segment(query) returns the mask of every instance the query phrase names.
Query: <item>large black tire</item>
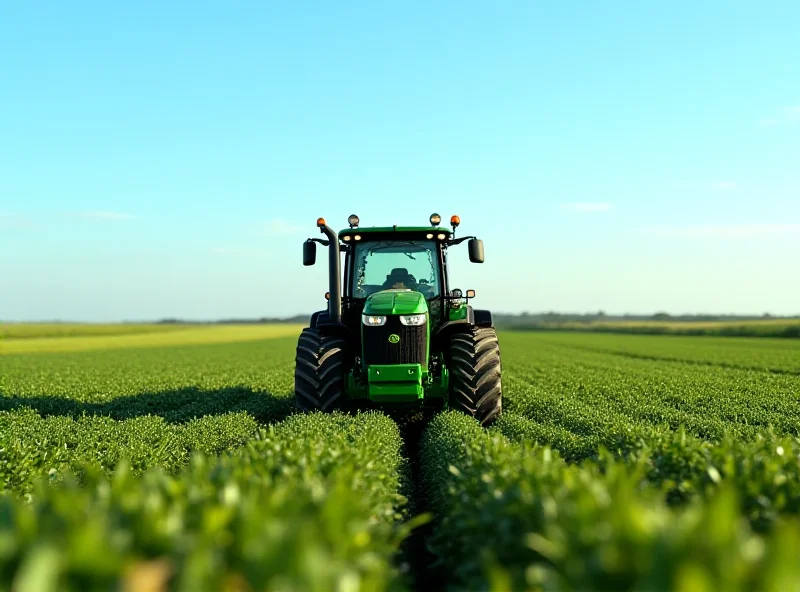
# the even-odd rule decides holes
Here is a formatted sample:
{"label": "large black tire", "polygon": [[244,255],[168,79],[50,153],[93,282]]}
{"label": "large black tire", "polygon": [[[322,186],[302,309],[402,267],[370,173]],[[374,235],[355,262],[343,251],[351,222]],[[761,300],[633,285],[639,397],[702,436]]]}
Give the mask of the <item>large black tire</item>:
{"label": "large black tire", "polygon": [[304,328],[299,337],[296,351],[295,366],[295,398],[297,409],[306,412],[320,411],[329,412],[343,408],[345,401],[345,384],[347,343],[344,338],[332,336],[323,336],[316,328]]}
{"label": "large black tire", "polygon": [[502,369],[499,344],[495,328],[476,328],[468,332],[459,332],[452,335],[450,340],[449,397],[449,407],[467,414],[478,420],[482,426],[490,425],[502,414],[502,392],[501,377]]}

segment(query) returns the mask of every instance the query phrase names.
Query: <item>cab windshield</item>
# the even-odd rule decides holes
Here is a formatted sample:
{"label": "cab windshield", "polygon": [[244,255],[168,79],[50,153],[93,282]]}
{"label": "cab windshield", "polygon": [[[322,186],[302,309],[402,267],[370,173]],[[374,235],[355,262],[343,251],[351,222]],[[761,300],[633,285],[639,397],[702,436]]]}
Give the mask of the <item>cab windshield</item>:
{"label": "cab windshield", "polygon": [[408,289],[420,292],[428,299],[438,297],[441,293],[441,284],[437,262],[437,246],[434,240],[412,240],[406,241],[386,240],[372,242],[356,243],[353,264],[352,294],[356,298],[364,298],[377,291],[395,288]]}

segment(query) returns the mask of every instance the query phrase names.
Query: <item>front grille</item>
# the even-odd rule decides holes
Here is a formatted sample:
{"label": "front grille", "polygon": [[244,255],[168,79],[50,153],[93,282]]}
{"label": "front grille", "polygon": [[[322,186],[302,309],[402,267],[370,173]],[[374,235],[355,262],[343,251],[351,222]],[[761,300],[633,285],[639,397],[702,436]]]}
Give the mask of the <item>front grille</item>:
{"label": "front grille", "polygon": [[[409,327],[401,324],[398,316],[388,316],[385,324],[380,327],[363,327],[364,364],[368,366],[374,364],[401,364],[414,363],[425,364],[427,352],[426,324],[416,327]],[[398,343],[391,343],[389,337],[393,334],[399,335],[400,339]]]}

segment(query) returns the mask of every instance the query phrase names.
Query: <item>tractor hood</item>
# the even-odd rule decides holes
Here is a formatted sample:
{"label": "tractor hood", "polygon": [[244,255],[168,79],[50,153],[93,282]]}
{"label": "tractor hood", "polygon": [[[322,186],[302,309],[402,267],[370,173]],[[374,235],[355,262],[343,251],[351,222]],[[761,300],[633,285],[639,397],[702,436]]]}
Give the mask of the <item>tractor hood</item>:
{"label": "tractor hood", "polygon": [[364,309],[364,314],[373,315],[399,315],[420,314],[428,312],[427,302],[424,296],[419,292],[406,289],[391,289],[374,293],[367,298]]}

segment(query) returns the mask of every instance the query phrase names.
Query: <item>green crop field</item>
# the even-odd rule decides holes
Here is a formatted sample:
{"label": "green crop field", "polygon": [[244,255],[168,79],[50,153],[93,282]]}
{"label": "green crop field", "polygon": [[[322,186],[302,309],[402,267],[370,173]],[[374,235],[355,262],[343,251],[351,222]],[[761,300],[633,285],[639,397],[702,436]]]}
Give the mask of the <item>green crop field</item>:
{"label": "green crop field", "polygon": [[135,333],[111,328],[96,334],[10,334],[0,346],[0,591],[117,590],[335,591],[433,589],[514,591],[519,590],[759,590],[781,592],[800,588],[800,341],[790,339],[500,332],[506,412],[489,430],[455,412],[443,412],[427,423],[401,423],[377,411],[352,415],[297,415],[291,398],[297,326],[176,328]]}

